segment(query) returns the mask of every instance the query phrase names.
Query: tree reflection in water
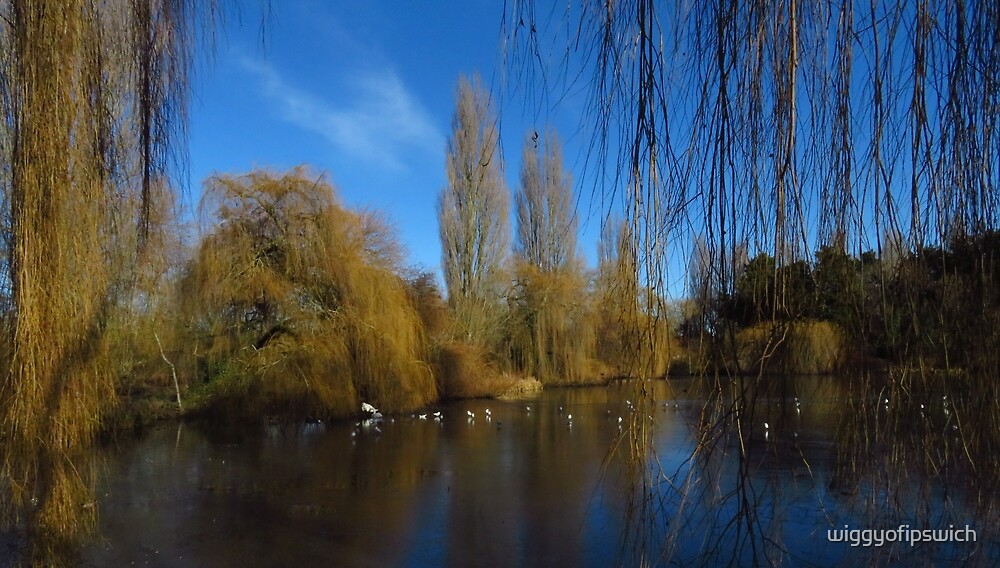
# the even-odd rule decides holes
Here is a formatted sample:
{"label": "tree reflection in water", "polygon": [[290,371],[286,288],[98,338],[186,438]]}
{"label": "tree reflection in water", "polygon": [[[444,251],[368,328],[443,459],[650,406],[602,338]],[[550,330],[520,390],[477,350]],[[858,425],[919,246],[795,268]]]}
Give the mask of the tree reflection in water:
{"label": "tree reflection in water", "polygon": [[[884,377],[721,377],[691,380],[682,414],[695,442],[687,456],[657,443],[658,412],[649,381],[635,384],[638,403],[629,428],[620,436],[606,465],[620,462],[628,480],[628,506],[620,553],[622,565],[639,566],[674,563],[711,565],[850,564],[894,565],[898,563],[992,565],[999,559],[997,503],[997,406],[993,386],[967,376],[920,380],[916,375],[903,373]],[[902,530],[968,528],[976,532],[975,542],[896,542]],[[882,546],[832,542],[843,528],[885,530]]]}
{"label": "tree reflection in water", "polygon": [[[314,565],[335,560],[338,565],[509,565],[532,566],[753,565],[944,564],[989,565],[1000,557],[996,497],[996,417],[991,400],[967,394],[980,385],[954,378],[922,381],[902,375],[885,379],[858,377],[760,377],[635,381],[609,387],[546,390],[531,401],[467,401],[445,406],[443,423],[402,416],[383,423],[383,433],[356,432],[354,422],[279,425],[233,430],[198,424],[165,425],[138,438],[102,448],[93,458],[106,464],[97,488],[101,538],[63,547],[68,565],[126,565],[145,561],[162,565]],[[828,530],[963,527],[967,524],[978,533],[976,543],[901,543],[865,547],[828,541]],[[12,565],[10,540],[0,542],[0,566]],[[493,422],[465,420],[467,410],[481,416],[491,407]]]}

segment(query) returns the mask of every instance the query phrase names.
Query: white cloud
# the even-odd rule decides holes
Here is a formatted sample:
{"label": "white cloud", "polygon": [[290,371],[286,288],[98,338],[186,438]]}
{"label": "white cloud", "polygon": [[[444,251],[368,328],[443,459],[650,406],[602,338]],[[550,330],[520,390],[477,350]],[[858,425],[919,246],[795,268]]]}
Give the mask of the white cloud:
{"label": "white cloud", "polygon": [[436,127],[427,112],[406,88],[396,73],[388,69],[345,77],[346,97],[339,101],[327,101],[316,95],[298,88],[288,82],[273,68],[265,63],[243,58],[240,64],[258,78],[266,96],[276,101],[282,118],[299,127],[321,135],[340,151],[374,165],[404,170],[405,156],[414,151],[440,153],[444,147],[444,137]]}

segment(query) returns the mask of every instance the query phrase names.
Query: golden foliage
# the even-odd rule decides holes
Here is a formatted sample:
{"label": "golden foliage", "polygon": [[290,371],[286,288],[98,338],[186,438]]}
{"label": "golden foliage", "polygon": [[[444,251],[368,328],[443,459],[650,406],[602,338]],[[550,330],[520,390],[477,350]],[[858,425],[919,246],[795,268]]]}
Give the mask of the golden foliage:
{"label": "golden foliage", "polygon": [[823,374],[835,372],[843,366],[845,356],[843,332],[833,323],[825,321],[802,321],[798,322],[770,322],[758,324],[738,332],[736,338],[740,369],[746,373],[780,372],[796,374]]}
{"label": "golden foliage", "polygon": [[599,247],[599,260],[594,297],[597,326],[597,356],[607,368],[605,372],[614,377],[662,377],[668,372],[672,363],[684,354],[673,328],[674,323],[667,316],[666,302],[650,288],[641,286],[638,257],[634,234],[626,224],[621,222],[609,223],[604,226]]}
{"label": "golden foliage", "polygon": [[517,277],[512,299],[512,316],[509,324],[511,356],[517,366],[528,375],[533,375],[546,384],[570,384],[590,381],[594,376],[595,328],[586,290],[586,281],[580,271],[567,268],[563,270],[543,271],[532,263],[517,261],[515,272]]}
{"label": "golden foliage", "polygon": [[519,189],[516,194],[517,234],[514,267],[515,284],[510,296],[509,347],[513,361],[518,368],[548,384],[568,384],[584,382],[594,378],[595,335],[591,307],[587,299],[587,282],[577,250],[577,222],[572,206],[574,201],[570,177],[563,169],[560,143],[554,132],[547,132],[539,149],[537,132],[525,141]]}
{"label": "golden foliage", "polygon": [[202,204],[202,219],[215,222],[203,239],[183,285],[186,311],[206,369],[204,395],[214,404],[233,404],[240,415],[294,411],[316,415],[343,415],[355,411],[363,399],[391,411],[411,410],[437,398],[437,391],[427,360],[426,340],[420,318],[409,298],[407,285],[398,274],[398,247],[384,223],[371,214],[348,211],[338,204],[328,181],[301,168],[279,175],[259,171],[240,176],[218,176],[208,180]]}
{"label": "golden foliage", "polygon": [[490,363],[488,355],[482,347],[477,345],[458,341],[447,341],[437,347],[434,357],[435,374],[438,378],[441,393],[450,398],[473,398],[496,397],[514,385],[515,379],[501,372],[494,363]]}
{"label": "golden foliage", "polygon": [[134,270],[147,241],[156,182],[170,165],[172,143],[183,126],[191,40],[200,19],[198,6],[188,0],[95,2],[91,0],[27,0],[4,3],[4,24],[0,30],[0,83],[4,120],[0,124],[5,256],[4,368],[0,380],[0,434],[3,519],[30,531],[39,547],[27,561],[48,565],[57,561],[45,553],[85,531],[93,515],[82,509],[91,481],[83,472],[81,449],[91,441],[100,424],[101,414],[116,400],[113,384],[118,353],[107,331],[115,329],[115,310],[130,299]]}
{"label": "golden foliage", "polygon": [[811,374],[822,374],[834,372],[841,368],[844,361],[844,347],[845,343],[843,333],[836,324],[828,321],[806,321],[793,323],[788,356],[788,364],[796,373]]}
{"label": "golden foliage", "polygon": [[452,330],[455,324],[454,319],[447,306],[435,281],[434,274],[429,272],[421,272],[409,279],[407,289],[410,300],[416,309],[429,340],[432,345],[445,341],[452,334]]}

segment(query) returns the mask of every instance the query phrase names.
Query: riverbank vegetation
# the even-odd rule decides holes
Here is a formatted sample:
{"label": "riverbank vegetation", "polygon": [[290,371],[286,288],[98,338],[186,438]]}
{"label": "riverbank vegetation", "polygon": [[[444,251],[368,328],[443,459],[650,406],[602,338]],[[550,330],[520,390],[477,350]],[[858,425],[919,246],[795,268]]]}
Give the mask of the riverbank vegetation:
{"label": "riverbank vegetation", "polygon": [[[445,291],[431,273],[408,268],[391,226],[376,213],[342,207],[326,176],[303,167],[290,171],[219,175],[205,181],[195,235],[186,235],[168,198],[154,204],[150,245],[134,289],[134,300],[114,343],[120,404],[106,407],[105,429],[133,428],[164,416],[183,414],[222,420],[329,418],[353,415],[365,400],[388,412],[408,412],[444,398],[493,397],[533,389],[538,385],[601,384],[615,377],[664,375],[682,351],[674,321],[653,313],[652,292],[642,286],[627,226],[619,222],[605,231],[599,268],[589,270],[580,252],[572,179],[562,165],[561,144],[555,131],[526,135],[518,187],[507,189],[489,98],[475,79],[461,79],[456,92],[456,108],[446,164],[448,186],[442,190],[438,206]],[[514,243],[508,229],[510,202],[514,201]]]}
{"label": "riverbank vegetation", "polygon": [[141,301],[142,279],[156,266],[151,254],[153,209],[165,187],[160,182],[178,155],[176,141],[186,119],[187,72],[202,24],[211,24],[215,12],[185,1],[149,2],[111,2],[28,0],[3,4],[0,37],[0,80],[2,116],[0,123],[0,203],[3,251],[0,257],[0,353],[0,528],[19,523],[27,527],[36,550],[30,555],[39,566],[51,564],[50,556],[94,525],[94,507],[85,507],[94,477],[84,454],[117,395],[115,377],[134,351],[120,348],[134,332],[137,322],[130,313]]}
{"label": "riverbank vegetation", "polygon": [[[375,212],[345,209],[325,176],[303,167],[290,171],[219,175],[206,181],[194,231],[180,222],[175,196],[161,177],[146,208],[143,249],[108,319],[104,338],[112,385],[123,402],[103,405],[97,427],[112,431],[180,413],[222,419],[332,417],[353,415],[363,399],[391,412],[408,412],[444,398],[498,396],[526,377],[550,386],[603,383],[618,377],[660,377],[670,374],[828,373],[849,368],[882,371],[891,363],[931,369],[981,368],[985,362],[976,353],[991,340],[963,323],[977,317],[985,327],[996,315],[993,287],[995,236],[955,236],[944,246],[907,250],[901,245],[854,257],[844,252],[844,241],[818,249],[814,259],[780,263],[763,251],[748,259],[746,242],[727,257],[729,271],[718,270],[705,239],[694,241],[686,298],[669,302],[649,281],[634,226],[616,218],[606,221],[593,270],[585,266],[579,249],[572,179],[562,165],[560,141],[555,131],[533,132],[525,137],[518,187],[507,189],[488,97],[475,80],[460,80],[447,164],[449,183],[438,200],[446,290],[441,290],[433,274],[408,268],[391,226]],[[968,311],[970,297],[990,309]],[[513,200],[514,240],[507,225]]]}
{"label": "riverbank vegetation", "polygon": [[[1000,362],[1000,252],[996,159],[999,58],[995,35],[1000,7],[957,1],[874,4],[866,15],[851,2],[724,4],[660,16],[649,1],[588,11],[574,35],[589,68],[596,156],[614,212],[604,223],[596,268],[582,263],[571,174],[564,169],[558,136],[545,128],[526,134],[518,186],[508,189],[495,112],[477,79],[459,81],[438,209],[444,289],[428,274],[408,268],[391,226],[375,212],[345,208],[325,175],[305,169],[224,173],[206,180],[195,232],[178,208],[167,167],[185,118],[186,80],[198,20],[212,19],[185,2],[63,3],[35,0],[5,6],[2,36],[2,231],[0,436],[3,519],[65,542],[94,521],[83,501],[93,480],[79,455],[96,434],[176,413],[228,419],[327,418],[354,414],[363,399],[389,412],[408,412],[447,397],[498,396],[533,378],[546,385],[600,382],[623,376],[651,378],[679,372],[738,377],[777,372],[888,371],[893,379],[938,373],[971,376],[981,394],[995,393]],[[525,62],[542,62],[532,2],[518,2],[510,52]],[[688,285],[681,297],[670,297],[671,273],[682,263]]]}
{"label": "riverbank vegetation", "polygon": [[[739,489],[721,502],[740,543],[705,563],[775,564],[785,557],[782,550],[767,551],[775,529],[760,522],[752,456],[761,423],[754,421],[753,401],[767,394],[768,372],[851,368],[852,404],[863,406],[867,421],[899,400],[919,408],[915,393],[960,391],[983,404],[950,426],[964,451],[981,432],[984,454],[956,457],[974,473],[983,489],[995,483],[998,366],[996,240],[1000,194],[996,163],[1000,134],[996,119],[1000,57],[995,30],[1000,11],[995,3],[952,0],[857,2],[710,2],[697,8],[641,0],[631,3],[584,2],[553,10],[547,3],[528,1],[513,3],[503,20],[506,60],[523,89],[557,101],[582,89],[595,176],[616,181],[601,193],[622,211],[643,287],[661,293],[680,278],[688,281],[687,297],[680,304],[679,339],[692,368],[707,371],[706,386],[717,394],[734,384],[737,390],[705,408],[696,460],[713,461],[728,439],[740,456]],[[650,562],[648,541],[664,494],[679,486],[672,473],[660,470],[648,437],[652,420],[638,412],[627,446],[636,499],[623,549],[635,565]],[[917,446],[936,473],[945,470],[926,444]],[[651,295],[645,303],[655,315],[667,303]],[[872,431],[845,423],[854,435],[873,440]],[[677,561],[667,553],[652,562]],[[884,452],[866,442],[866,451]]]}
{"label": "riverbank vegetation", "polygon": [[[605,219],[596,267],[585,267],[579,246],[572,175],[563,168],[558,134],[548,129],[525,134],[518,187],[508,189],[494,112],[478,80],[460,79],[446,163],[447,183],[438,200],[444,288],[431,275],[408,270],[390,226],[372,212],[350,211],[337,203],[334,189],[320,174],[306,170],[220,175],[206,182],[196,236],[184,225],[160,161],[165,140],[143,138],[142,153],[119,164],[110,146],[93,175],[136,190],[93,211],[67,202],[88,226],[111,228],[88,236],[74,231],[63,252],[33,252],[34,258],[66,258],[67,265],[20,258],[18,245],[29,242],[27,220],[10,224],[10,313],[60,314],[64,273],[31,276],[38,265],[68,270],[86,264],[99,301],[75,299],[67,305],[77,321],[94,320],[88,331],[55,321],[38,323],[38,329],[65,328],[72,337],[87,337],[85,369],[101,379],[83,381],[77,403],[91,401],[87,431],[132,423],[175,412],[233,416],[339,416],[352,413],[360,400],[371,400],[389,411],[406,411],[445,397],[494,396],[525,376],[549,385],[601,382],[621,376],[659,377],[671,373],[825,373],[847,368],[882,369],[890,365],[935,369],[995,369],[993,322],[997,319],[994,260],[996,237],[976,220],[990,209],[968,206],[956,192],[953,216],[910,220],[921,232],[904,237],[894,224],[875,248],[850,255],[848,242],[860,249],[864,235],[848,234],[846,211],[820,211],[823,244],[811,259],[795,228],[809,219],[789,202],[803,187],[792,183],[789,156],[766,174],[779,188],[777,216],[768,212],[761,192],[748,196],[731,188],[750,180],[743,171],[728,170],[703,226],[710,230],[690,247],[687,297],[671,299],[664,285],[667,248],[662,236],[676,231],[686,208],[675,200],[689,189],[667,175],[651,186],[658,199],[647,199],[638,186],[625,182],[623,220]],[[30,210],[34,167],[50,158],[31,155],[29,122],[15,129],[16,149],[9,204],[12,219]],[[794,133],[782,130],[771,139],[717,149],[722,164],[737,150],[755,155],[769,144],[795,143]],[[44,343],[17,334],[41,333],[20,316],[9,346]],[[50,286],[45,310],[28,308],[34,297],[25,278]],[[155,121],[166,121],[155,101],[135,129],[145,137]],[[90,185],[89,170],[74,165],[63,186]],[[632,175],[649,176],[663,154],[650,154],[651,162],[633,164]],[[19,394],[25,378],[7,381],[11,402],[35,405]],[[933,219],[948,230],[937,239],[918,240]],[[11,368],[40,377],[29,364],[11,355]],[[760,92],[760,103],[796,96]],[[111,390],[125,397],[129,411],[115,405]],[[741,106],[750,125],[761,109]],[[691,71],[717,81],[712,66]],[[845,187],[827,189],[843,206]],[[56,335],[48,343],[59,352],[68,349]],[[161,99],[178,87],[156,86]],[[828,127],[839,132],[849,126],[832,119]],[[73,445],[77,434],[56,435]],[[29,348],[8,351],[33,358]],[[757,211],[759,224],[744,216]]]}

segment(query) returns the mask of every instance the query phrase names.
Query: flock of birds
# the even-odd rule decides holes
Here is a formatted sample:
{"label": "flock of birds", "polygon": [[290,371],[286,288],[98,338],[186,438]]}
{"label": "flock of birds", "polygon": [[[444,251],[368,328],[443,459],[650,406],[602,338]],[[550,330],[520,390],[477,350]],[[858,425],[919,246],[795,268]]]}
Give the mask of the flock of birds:
{"label": "flock of birds", "polygon": [[[354,437],[361,433],[373,433],[379,436],[382,432],[381,425],[385,419],[382,413],[374,406],[366,402],[362,402],[361,407],[362,420],[356,423],[350,435]],[[417,420],[431,420],[438,423],[443,422],[444,414],[440,410],[435,412],[414,414],[410,417]],[[942,409],[945,417],[950,419],[951,413],[949,397],[945,394],[942,398]],[[763,421],[763,435],[765,440],[771,440],[771,431],[769,422]],[[490,408],[486,408],[482,414],[487,423],[494,424],[493,414]],[[471,410],[466,410],[466,421],[470,424],[474,424],[478,415]],[[672,407],[675,411],[680,409],[678,402],[662,402],[662,409],[667,410]],[[801,417],[801,403],[798,397],[794,397],[794,409],[797,416]],[[565,417],[565,424],[570,430],[573,426],[573,414],[567,413]],[[629,400],[625,400],[625,404],[628,411],[633,413],[637,411],[635,404]],[[879,397],[885,411],[889,410],[889,397]],[[921,418],[925,418],[927,408],[922,402],[919,406]],[[617,418],[617,425],[620,430],[623,425],[624,418],[620,414]],[[531,405],[524,405],[526,414],[531,415],[533,409]],[[561,404],[557,409],[560,416],[564,414],[564,408]],[[606,413],[608,420],[612,419],[612,410],[608,409]],[[498,420],[494,422],[498,430],[502,427],[502,422]],[[952,429],[958,430],[957,424],[952,424]],[[798,436],[797,431],[792,433],[797,440]],[[389,418],[389,422],[394,422],[395,418]]]}
{"label": "flock of birds", "polygon": [[[943,395],[941,399],[943,416],[950,421],[952,411],[950,407],[950,402],[947,395]],[[890,398],[880,396],[876,403],[881,403],[882,408],[887,412],[890,410]],[[924,404],[920,402],[919,407],[919,415],[921,419],[926,419],[928,407]],[[770,426],[766,420],[763,424],[763,432],[765,440],[770,440]],[[794,397],[795,412],[797,417],[801,417],[801,404],[798,397]],[[951,423],[951,430],[958,430],[958,424]],[[799,434],[795,430],[792,435],[797,439]]]}
{"label": "flock of birds", "polygon": [[[362,433],[382,434],[381,426],[386,419],[382,413],[374,406],[366,401],[361,403],[361,420],[355,423],[351,433],[352,438]],[[415,420],[432,421],[440,423],[444,420],[444,414],[440,410],[435,412],[411,414],[410,418]],[[558,414],[564,418],[565,424],[568,429],[573,429],[574,417],[572,413],[566,413],[564,406],[560,405],[557,409]],[[481,416],[488,424],[495,424],[497,429],[501,429],[503,423],[498,420],[494,421],[493,414],[490,408],[485,408]],[[466,409],[466,420],[470,425],[475,424],[477,413]],[[625,400],[626,407],[629,412],[637,412],[635,404],[629,400]],[[619,430],[623,427],[624,417],[618,414],[616,422]],[[530,416],[534,410],[532,405],[524,405],[525,414]],[[671,409],[671,403],[665,401],[662,405],[663,410]],[[608,420],[613,419],[612,410],[608,409],[606,413]],[[678,402],[673,402],[672,407],[675,411],[680,409]],[[395,418],[390,417],[387,421],[391,423],[395,422]]]}

